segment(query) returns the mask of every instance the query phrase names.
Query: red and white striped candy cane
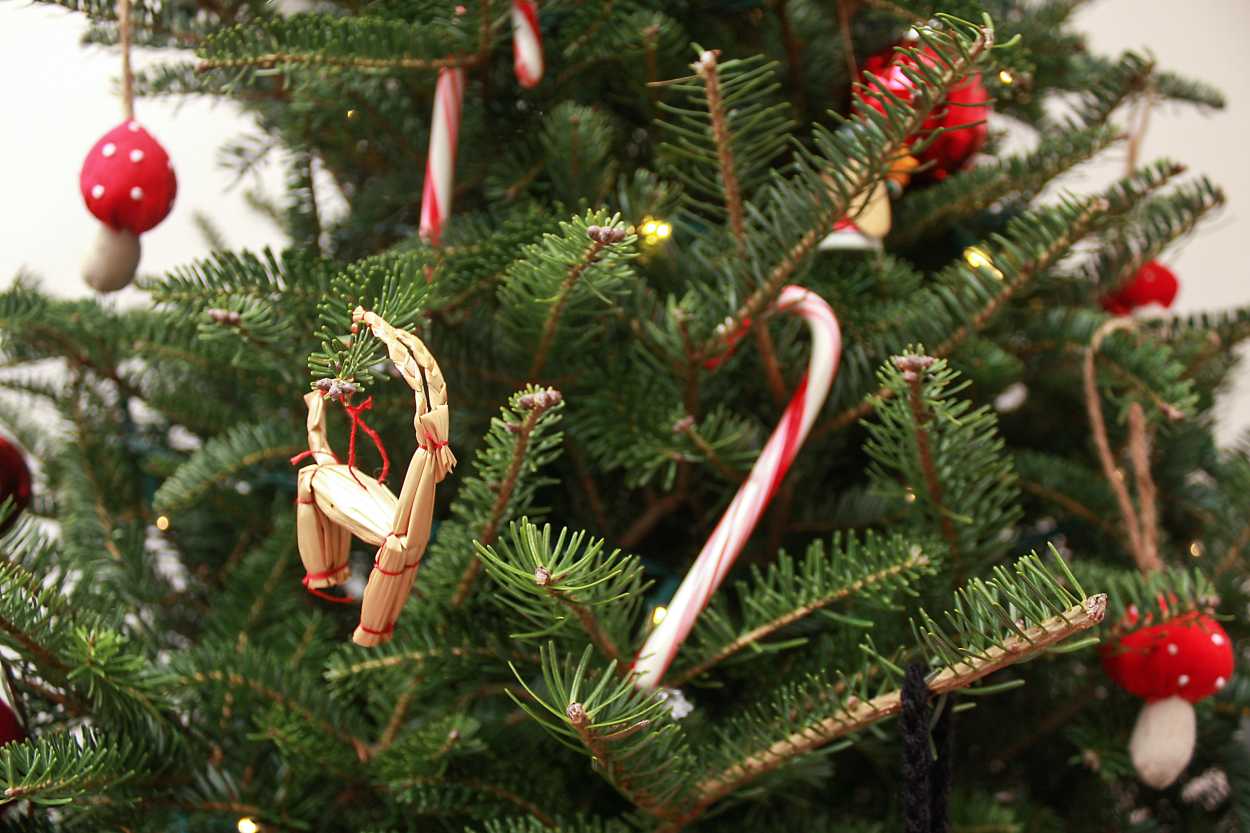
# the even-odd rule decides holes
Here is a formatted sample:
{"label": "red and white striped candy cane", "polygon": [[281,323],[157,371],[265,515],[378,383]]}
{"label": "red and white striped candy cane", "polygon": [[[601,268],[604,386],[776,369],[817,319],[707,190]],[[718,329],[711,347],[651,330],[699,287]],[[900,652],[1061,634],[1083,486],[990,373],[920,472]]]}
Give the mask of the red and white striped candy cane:
{"label": "red and white striped candy cane", "polygon": [[742,550],[798,452],[826,398],[839,365],[842,344],[839,324],[830,306],[816,294],[798,286],[786,286],[780,294],[773,309],[802,317],[809,326],[812,342],[807,372],[799,384],[782,418],[750,472],[674,596],[662,621],[650,634],[635,661],[635,684],[643,690],[657,688],[696,620]]}
{"label": "red and white striped candy cane", "polygon": [[419,231],[422,238],[435,245],[439,243],[444,224],[450,213],[454,184],[454,173],[464,88],[464,74],[461,68],[442,68],[439,72],[434,102]]}
{"label": "red and white striped candy cane", "polygon": [[514,69],[517,80],[522,87],[529,88],[536,86],[542,79],[544,68],[541,33],[538,22],[536,4],[530,0],[512,0],[511,11],[513,34]]}

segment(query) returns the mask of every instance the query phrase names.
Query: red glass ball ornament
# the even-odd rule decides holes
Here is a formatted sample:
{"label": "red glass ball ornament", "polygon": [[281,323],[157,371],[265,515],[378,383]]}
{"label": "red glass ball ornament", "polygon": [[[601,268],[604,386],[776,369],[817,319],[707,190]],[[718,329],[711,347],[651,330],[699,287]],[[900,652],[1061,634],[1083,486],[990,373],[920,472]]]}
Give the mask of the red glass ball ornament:
{"label": "red glass ball ornament", "polygon": [[[11,497],[14,509],[0,525],[0,535],[7,531],[16,521],[21,512],[28,507],[31,496],[31,475],[21,451],[7,439],[0,437],[0,503]],[[0,742],[4,736],[0,734]]]}
{"label": "red glass ball ornament", "polygon": [[20,722],[16,713],[7,703],[0,701],[0,747],[9,743],[21,741],[27,739],[27,732]]}
{"label": "red glass ball ornament", "polygon": [[[1149,701],[1156,701],[1175,696],[1194,703],[1222,689],[1231,678],[1234,666],[1234,652],[1228,635],[1215,619],[1200,611],[1192,611],[1159,624],[1134,630],[1102,649],[1102,665],[1109,677],[1128,692]],[[1125,621],[1131,626],[1136,617],[1130,616]]]}
{"label": "red glass ball ornament", "polygon": [[[964,78],[949,90],[946,99],[935,108],[926,120],[919,135],[909,138],[909,144],[941,128],[945,131],[917,154],[920,163],[926,166],[920,176],[938,182],[962,168],[984,146],[988,136],[988,128],[985,122],[992,110],[990,97],[978,71]],[[864,64],[865,75],[861,80],[865,87],[855,93],[858,102],[883,113],[885,108],[880,100],[866,92],[888,93],[910,104],[913,100],[915,85],[903,69],[917,67],[917,58],[890,50],[867,58]],[[935,53],[927,47],[919,53],[919,60],[931,66],[936,63]]]}
{"label": "red glass ball ornament", "polygon": [[138,236],[160,223],[171,211],[177,191],[177,180],[169,157],[163,146],[136,121],[128,120],[109,131],[97,141],[86,156],[80,174],[80,190],[88,210],[104,224],[118,231],[128,231]]}
{"label": "red glass ball ornament", "polygon": [[1170,308],[1179,292],[1179,282],[1174,272],[1156,261],[1150,261],[1143,265],[1135,275],[1118,291],[1103,297],[1100,302],[1106,311],[1115,315],[1126,315],[1138,308],[1154,303],[1166,308]]}

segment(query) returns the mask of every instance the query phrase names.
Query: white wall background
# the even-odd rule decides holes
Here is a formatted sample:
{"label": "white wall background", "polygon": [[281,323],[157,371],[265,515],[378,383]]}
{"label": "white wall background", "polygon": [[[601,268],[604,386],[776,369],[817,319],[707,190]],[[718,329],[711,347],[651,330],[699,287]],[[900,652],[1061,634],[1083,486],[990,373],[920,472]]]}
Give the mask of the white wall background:
{"label": "white wall background", "polygon": [[[100,135],[120,121],[120,107],[113,93],[119,63],[115,51],[80,47],[83,19],[58,9],[0,0],[0,88],[8,115],[0,137],[0,247],[0,283],[23,268],[41,277],[50,290],[68,296],[88,294],[79,277],[79,261],[95,233],[95,222],[81,204],[76,182],[83,155]],[[1161,66],[1218,84],[1228,96],[1228,110],[1205,117],[1189,108],[1164,106],[1153,116],[1142,159],[1168,155],[1223,184],[1230,200],[1223,213],[1165,259],[1179,274],[1183,286],[1175,309],[1182,312],[1250,304],[1247,250],[1250,245],[1250,148],[1250,0],[1102,0],[1092,3],[1077,16],[1093,51],[1111,55],[1128,48],[1152,50]],[[252,127],[228,104],[195,99],[186,101],[138,101],[138,116],[172,154],[179,178],[179,198],[172,214],[161,226],[143,236],[143,272],[160,272],[205,253],[208,247],[193,223],[193,213],[200,209],[216,222],[231,247],[281,246],[279,231],[245,206],[241,193],[248,182],[231,188],[232,176],[215,164],[218,147]],[[1222,403],[1221,438],[1228,443],[1250,424],[1250,378],[1245,378]],[[1083,168],[1066,183],[1072,190],[1092,191],[1122,171],[1122,156]],[[262,188],[280,194],[281,173],[271,167],[262,174]],[[140,68],[163,56],[144,52],[135,60]],[[142,297],[128,290],[118,300],[136,302]]]}

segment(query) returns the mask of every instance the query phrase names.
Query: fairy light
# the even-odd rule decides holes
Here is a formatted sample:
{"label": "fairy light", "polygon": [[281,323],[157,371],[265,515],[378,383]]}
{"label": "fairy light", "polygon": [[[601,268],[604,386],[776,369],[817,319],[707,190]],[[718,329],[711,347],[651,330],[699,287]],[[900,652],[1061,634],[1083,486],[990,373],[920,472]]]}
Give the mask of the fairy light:
{"label": "fairy light", "polygon": [[1203,547],[1200,541],[1194,540],[1189,544],[1188,551],[1192,558],[1200,558],[1203,554]]}
{"label": "fairy light", "polygon": [[668,611],[667,607],[661,605],[654,608],[652,612],[651,619],[653,626],[659,626],[666,616]]}
{"label": "fairy light", "polygon": [[236,828],[239,833],[259,833],[261,828],[258,822],[253,817],[242,817],[237,821]]}
{"label": "fairy light", "polygon": [[1002,69],[998,74],[998,78],[1001,83],[1006,86],[1010,86],[1014,84],[1015,78],[1013,74],[1007,69]]}
{"label": "fairy light", "polygon": [[907,488],[905,496],[905,501],[910,504],[915,502],[917,498],[916,493],[911,488]]}
{"label": "fairy light", "polygon": [[359,111],[356,109],[348,109],[346,112],[346,118],[349,120],[353,120],[358,117]]}
{"label": "fairy light", "polygon": [[672,233],[672,225],[665,221],[647,217],[638,229],[647,245],[654,246],[671,237]]}
{"label": "fairy light", "polygon": [[159,531],[164,532],[170,528],[171,522],[168,516],[162,515],[156,519],[155,524]]}
{"label": "fairy light", "polygon": [[963,252],[963,258],[966,264],[971,268],[975,270],[986,269],[990,270],[997,278],[1002,279],[1003,275],[994,265],[990,255],[983,248],[976,246],[969,246]]}

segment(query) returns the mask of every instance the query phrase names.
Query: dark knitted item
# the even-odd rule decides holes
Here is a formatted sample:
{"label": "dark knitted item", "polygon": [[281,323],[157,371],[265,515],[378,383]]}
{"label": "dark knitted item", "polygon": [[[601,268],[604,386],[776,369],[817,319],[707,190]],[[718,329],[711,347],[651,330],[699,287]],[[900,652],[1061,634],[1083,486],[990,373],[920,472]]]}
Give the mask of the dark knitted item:
{"label": "dark knitted item", "polygon": [[926,667],[920,664],[913,664],[907,667],[902,690],[900,723],[903,745],[903,808],[905,833],[931,833],[931,803],[930,790],[931,764],[929,746],[929,691],[925,681]]}
{"label": "dark knitted item", "polygon": [[952,779],[952,770],[953,700],[947,699],[938,720],[932,731],[931,735],[937,754],[930,770],[931,811],[930,816],[931,833],[949,833],[949,796]]}
{"label": "dark knitted item", "polygon": [[921,664],[912,664],[907,668],[902,689],[900,724],[903,742],[903,789],[904,833],[949,833],[948,799],[951,782],[951,703],[946,703],[932,732],[932,740],[937,752],[936,760],[930,753],[930,693],[926,682],[927,668]]}

